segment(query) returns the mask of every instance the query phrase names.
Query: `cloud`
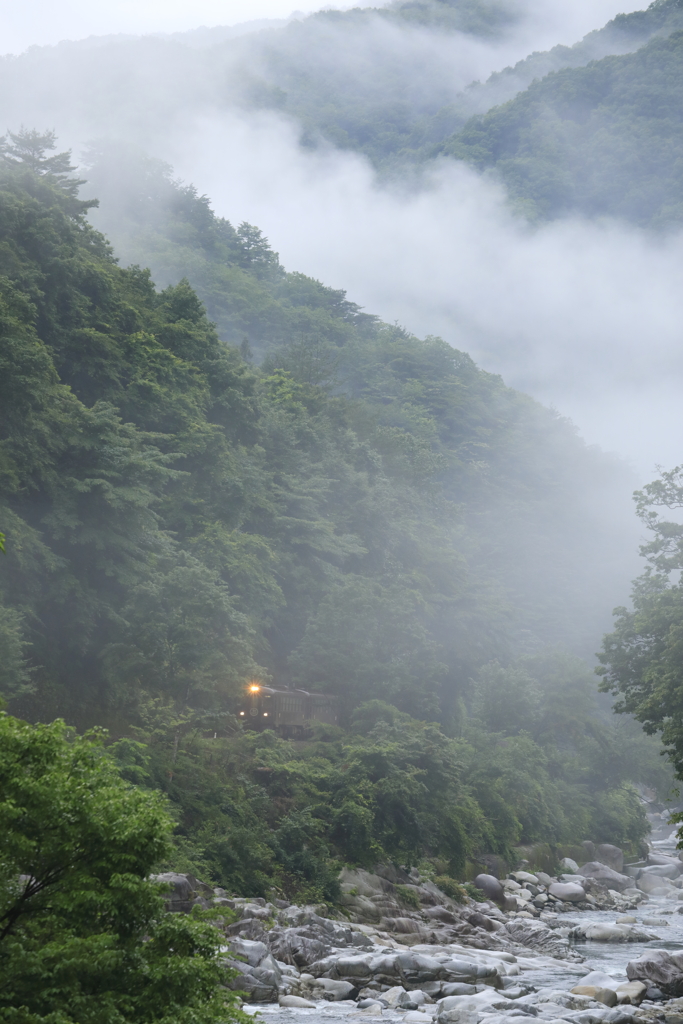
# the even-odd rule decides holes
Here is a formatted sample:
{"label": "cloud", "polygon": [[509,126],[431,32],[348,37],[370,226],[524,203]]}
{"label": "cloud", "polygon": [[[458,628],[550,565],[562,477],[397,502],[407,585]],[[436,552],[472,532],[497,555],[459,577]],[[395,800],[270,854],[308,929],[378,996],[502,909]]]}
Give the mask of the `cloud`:
{"label": "cloud", "polygon": [[656,463],[672,464],[679,460],[682,419],[680,396],[683,385],[683,290],[680,285],[683,236],[660,239],[617,223],[568,220],[532,229],[512,215],[498,186],[459,164],[445,161],[434,169],[427,187],[415,192],[381,187],[368,163],[356,155],[328,149],[311,152],[300,149],[296,127],[271,115],[243,117],[234,114],[198,120],[189,139],[186,131],[170,145],[167,154],[181,174],[210,196],[217,211],[235,222],[245,219],[262,226],[286,265],[348,290],[349,297],[391,322],[397,320],[417,334],[435,333],[473,354],[483,366],[573,418],[587,439],[626,456],[649,478]]}
{"label": "cloud", "polygon": [[[349,296],[390,321],[398,320],[417,334],[436,333],[474,355],[481,365],[574,418],[585,437],[633,460],[644,478],[651,477],[655,463],[674,464],[680,457],[681,415],[683,291],[680,287],[681,237],[658,239],[619,224],[566,221],[532,230],[511,215],[499,186],[450,161],[435,166],[422,190],[381,186],[366,160],[347,151],[301,148],[298,125],[277,114],[232,111],[224,64],[232,51],[221,48],[212,64],[205,52],[149,40],[140,43],[57,47],[2,64],[1,114],[3,123],[54,127],[64,144],[79,146],[106,134],[140,143],[211,197],[217,211],[234,222],[245,219],[262,227],[287,266],[348,290]],[[351,66],[356,56],[381,92],[382,75],[408,69],[421,88],[455,92],[469,81],[556,41],[571,42],[618,12],[619,3],[609,0],[551,3],[547,0],[522,0],[526,15],[509,38],[492,43],[465,36],[398,30],[372,18],[350,48],[333,34],[317,55],[321,61],[333,61],[350,89],[367,87]],[[201,21],[201,4],[191,15]],[[69,17],[82,8],[72,2]]]}

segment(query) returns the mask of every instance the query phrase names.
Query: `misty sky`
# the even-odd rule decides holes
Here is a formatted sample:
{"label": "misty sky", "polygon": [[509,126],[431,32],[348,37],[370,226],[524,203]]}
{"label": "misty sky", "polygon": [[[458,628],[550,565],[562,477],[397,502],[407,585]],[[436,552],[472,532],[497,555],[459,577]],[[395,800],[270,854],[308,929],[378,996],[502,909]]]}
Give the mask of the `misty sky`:
{"label": "misty sky", "polygon": [[[257,19],[286,18],[295,11],[307,13],[326,7],[344,9],[352,7],[383,6],[388,0],[342,0],[329,4],[306,0],[174,0],[62,0],[58,3],[53,0],[0,0],[0,53],[18,53],[33,45],[50,45],[66,39],[74,40],[96,35],[123,33],[133,34],[186,31],[200,26],[230,25]],[[537,16],[536,30],[538,47],[544,47],[559,42],[571,43],[618,13],[640,9],[648,4],[623,0],[575,0],[571,4],[554,0],[519,0],[521,6],[534,8]]]}
{"label": "misty sky", "polygon": [[[295,10],[309,13],[322,5],[311,0],[191,0],[73,0],[24,0],[20,4],[13,0],[0,0],[0,52],[21,52],[31,45],[53,44],[65,39],[79,39],[92,35],[123,33],[175,32],[188,30],[204,25],[229,25],[256,19],[288,17]],[[343,2],[332,6],[341,7],[352,6]],[[362,1],[356,6],[366,6]]]}

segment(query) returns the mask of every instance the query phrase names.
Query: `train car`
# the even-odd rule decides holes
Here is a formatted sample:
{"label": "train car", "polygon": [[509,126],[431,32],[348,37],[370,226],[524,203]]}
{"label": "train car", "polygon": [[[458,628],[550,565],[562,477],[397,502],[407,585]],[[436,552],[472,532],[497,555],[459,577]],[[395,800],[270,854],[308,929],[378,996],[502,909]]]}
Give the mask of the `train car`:
{"label": "train car", "polygon": [[238,711],[238,717],[248,728],[257,730],[272,729],[283,737],[302,737],[309,731],[312,723],[316,721],[334,725],[338,723],[337,699],[329,695],[313,693],[300,689],[282,690],[254,683],[246,688],[244,701]]}

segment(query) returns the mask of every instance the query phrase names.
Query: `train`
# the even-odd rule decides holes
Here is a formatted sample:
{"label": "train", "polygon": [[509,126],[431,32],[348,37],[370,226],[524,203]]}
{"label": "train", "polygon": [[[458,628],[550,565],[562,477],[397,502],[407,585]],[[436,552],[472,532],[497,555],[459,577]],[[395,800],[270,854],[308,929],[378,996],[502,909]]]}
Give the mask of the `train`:
{"label": "train", "polygon": [[251,683],[246,688],[244,700],[238,711],[238,717],[245,727],[259,731],[271,729],[285,738],[300,738],[310,732],[312,723],[320,722],[332,725],[338,725],[338,707],[336,698],[326,694],[313,693],[300,689],[290,689],[282,690],[256,683]]}

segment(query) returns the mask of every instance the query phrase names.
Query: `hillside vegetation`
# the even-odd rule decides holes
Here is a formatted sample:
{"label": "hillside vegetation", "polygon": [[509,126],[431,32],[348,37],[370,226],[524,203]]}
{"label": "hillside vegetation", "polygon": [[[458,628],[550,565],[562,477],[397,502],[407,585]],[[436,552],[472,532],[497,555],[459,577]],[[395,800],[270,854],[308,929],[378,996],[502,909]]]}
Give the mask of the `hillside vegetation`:
{"label": "hillside vegetation", "polygon": [[[590,672],[558,643],[576,651],[591,642],[620,545],[608,504],[622,480],[620,467],[579,440],[570,424],[505,385],[437,338],[419,340],[362,312],[344,294],[282,267],[258,229],[217,220],[204,199],[162,177],[176,206],[150,206],[150,220],[168,266],[186,259],[237,347],[220,339],[187,279],[157,291],[147,270],[119,267],[105,238],[90,227],[65,155],[49,156],[53,138],[24,130],[6,143],[0,177],[0,497],[6,551],[1,564],[0,687],[11,712],[36,720],[62,715],[77,726],[108,725],[127,778],[169,792],[179,821],[174,865],[182,861],[232,889],[259,894],[270,886],[333,900],[337,860],[430,859],[434,869],[463,872],[467,860],[489,849],[506,854],[517,841],[572,841],[586,836],[636,845],[647,827],[631,781],[668,786],[653,744],[599,703]],[[331,691],[340,700],[341,726],[300,744],[240,731],[233,712],[247,680],[255,678]]]}
{"label": "hillside vegetation", "polygon": [[[48,124],[81,143],[101,138],[133,140],[153,154],[165,150],[179,124],[189,131],[209,118],[271,116],[294,126],[304,147],[330,146],[362,152],[381,172],[401,176],[432,160],[436,148],[465,126],[468,119],[510,99],[553,71],[582,67],[603,57],[634,52],[654,37],[664,38],[683,27],[683,9],[680,0],[656,0],[646,10],[620,15],[579,42],[533,53],[509,67],[502,66],[518,48],[510,42],[529,17],[520,6],[488,0],[399,0],[384,7],[322,12],[291,20],[288,24],[226,39],[224,28],[177,34],[170,38],[107,37],[29,49],[24,55],[0,57],[0,107],[5,125]],[[489,67],[502,68],[487,78]]]}
{"label": "hillside vegetation", "polygon": [[633,54],[607,57],[578,69],[569,69],[550,74],[508,103],[470,121],[461,132],[443,143],[437,151],[469,161],[480,170],[494,170],[502,178],[514,203],[535,220],[578,213],[588,216],[615,216],[640,225],[658,228],[679,224],[683,216],[681,200],[681,155],[683,151],[683,121],[681,116],[683,89],[683,32],[678,31],[666,38],[656,38]]}

